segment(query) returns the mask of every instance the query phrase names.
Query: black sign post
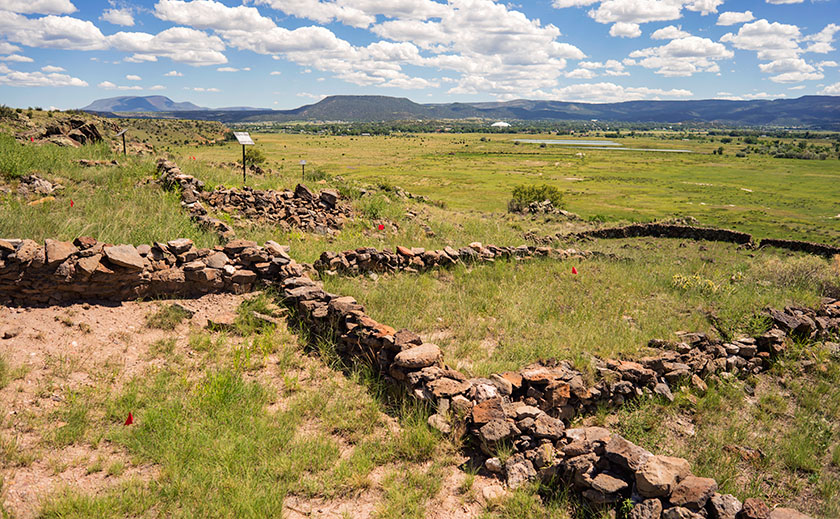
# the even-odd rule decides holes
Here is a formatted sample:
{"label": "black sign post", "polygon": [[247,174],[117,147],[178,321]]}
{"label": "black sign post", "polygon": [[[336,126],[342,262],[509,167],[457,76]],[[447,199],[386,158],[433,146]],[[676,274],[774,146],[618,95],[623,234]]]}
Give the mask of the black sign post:
{"label": "black sign post", "polygon": [[306,160],[302,160],[301,159],[300,164],[302,168],[302,182],[305,181],[305,165],[307,164]]}
{"label": "black sign post", "polygon": [[128,155],[127,154],[126,143],[126,139],[125,135],[128,129],[124,129],[119,132],[116,136],[118,137],[122,137],[123,148],[124,156]]}
{"label": "black sign post", "polygon": [[248,132],[234,132],[234,135],[241,146],[242,144],[242,154],[243,176],[243,184],[247,183],[246,182],[246,172],[245,149],[245,145],[253,145],[255,144]]}

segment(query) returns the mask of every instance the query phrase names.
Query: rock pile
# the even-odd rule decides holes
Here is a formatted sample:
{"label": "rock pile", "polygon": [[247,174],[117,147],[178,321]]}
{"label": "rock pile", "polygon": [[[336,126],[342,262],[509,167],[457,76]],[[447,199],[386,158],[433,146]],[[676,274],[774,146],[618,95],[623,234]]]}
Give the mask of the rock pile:
{"label": "rock pile", "polygon": [[94,167],[101,166],[112,167],[116,167],[120,165],[116,159],[108,161],[104,160],[80,159],[76,162],[83,167]]}
{"label": "rock pile", "polygon": [[25,198],[32,196],[48,196],[53,194],[57,191],[63,189],[63,186],[59,184],[54,184],[36,174],[31,174],[21,177],[19,180],[18,194]]}
{"label": "rock pile", "polygon": [[550,200],[545,200],[541,202],[531,202],[520,211],[517,211],[524,214],[542,214],[559,215],[571,220],[578,220],[581,218],[577,214],[558,208],[556,208]]}
{"label": "rock pile", "polygon": [[189,212],[192,220],[199,226],[217,234],[223,242],[234,239],[235,233],[230,225],[218,219],[208,216],[207,211],[198,200],[200,195],[204,190],[204,183],[192,176],[182,173],[175,163],[164,159],[158,159],[157,168],[161,184],[167,189],[176,189],[180,191],[181,201],[182,206]]}
{"label": "rock pile", "polygon": [[186,296],[225,291],[249,292],[259,279],[288,275],[300,275],[304,268],[289,258],[286,248],[270,241],[260,248],[255,242],[236,240],[214,248],[196,248],[191,240],[185,239],[139,246],[107,244],[82,236],[71,243],[47,239],[43,245],[30,240],[0,240],[0,300],[18,304],[52,304],[80,300],[126,300],[144,297],[181,295]]}
{"label": "rock pile", "polygon": [[518,247],[501,247],[473,242],[469,246],[457,249],[450,247],[438,250],[427,250],[423,248],[410,248],[398,246],[395,251],[388,249],[378,250],[374,248],[365,247],[343,252],[324,252],[314,264],[315,269],[326,274],[343,274],[354,275],[371,273],[408,272],[419,272],[438,267],[450,266],[459,263],[471,263],[492,262],[496,259],[512,259],[522,260],[538,257],[550,257],[560,259],[585,259],[593,256],[597,253],[572,249],[556,249],[549,247],[536,247],[523,245]]}
{"label": "rock pile", "polygon": [[215,209],[231,214],[237,213],[249,219],[269,221],[286,229],[297,228],[322,234],[334,234],[342,230],[345,220],[353,216],[349,206],[339,203],[340,195],[336,190],[326,189],[316,194],[303,185],[298,184],[294,191],[255,190],[248,187],[241,189],[219,189],[201,196],[202,201]]}
{"label": "rock pile", "polygon": [[804,252],[815,255],[820,255],[829,257],[837,255],[840,255],[840,247],[817,243],[793,240],[771,239],[762,239],[760,243],[760,247],[771,247],[782,248],[794,251]]}
{"label": "rock pile", "polygon": [[292,191],[255,190],[248,187],[241,189],[219,189],[209,192],[204,189],[204,183],[192,176],[184,174],[174,162],[161,159],[156,163],[161,183],[167,188],[176,188],[180,190],[183,205],[190,213],[194,221],[217,232],[223,239],[232,239],[234,235],[231,227],[223,221],[208,216],[207,210],[202,203],[215,209],[231,214],[238,213],[249,219],[269,221],[287,229],[292,227],[324,234],[335,234],[343,227],[345,220],[353,215],[350,207],[340,203],[340,195],[336,190],[326,189],[316,195],[304,185],[299,185]]}

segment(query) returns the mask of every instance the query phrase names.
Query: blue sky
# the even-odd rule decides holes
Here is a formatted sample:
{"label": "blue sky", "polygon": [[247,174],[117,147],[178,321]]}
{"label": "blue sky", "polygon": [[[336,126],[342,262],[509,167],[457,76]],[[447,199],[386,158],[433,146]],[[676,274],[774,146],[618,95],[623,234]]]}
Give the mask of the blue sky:
{"label": "blue sky", "polygon": [[836,49],[840,35],[840,0],[537,0],[506,3],[492,0],[151,0],[0,0],[0,102],[10,106],[76,108],[102,97],[157,94],[210,107],[242,105],[282,109],[300,106],[333,94],[371,94],[403,96],[419,102],[485,101],[523,98],[599,102],[639,99],[748,99],[794,97],[811,94],[840,95],[840,56]]}

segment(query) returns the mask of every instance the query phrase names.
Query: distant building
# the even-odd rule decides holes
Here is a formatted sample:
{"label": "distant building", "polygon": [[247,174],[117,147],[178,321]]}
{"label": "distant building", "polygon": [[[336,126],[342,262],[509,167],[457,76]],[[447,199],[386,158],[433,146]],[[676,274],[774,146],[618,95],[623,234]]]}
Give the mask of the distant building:
{"label": "distant building", "polygon": [[506,128],[511,126],[508,122],[499,121],[492,124],[491,123],[491,127],[496,128]]}

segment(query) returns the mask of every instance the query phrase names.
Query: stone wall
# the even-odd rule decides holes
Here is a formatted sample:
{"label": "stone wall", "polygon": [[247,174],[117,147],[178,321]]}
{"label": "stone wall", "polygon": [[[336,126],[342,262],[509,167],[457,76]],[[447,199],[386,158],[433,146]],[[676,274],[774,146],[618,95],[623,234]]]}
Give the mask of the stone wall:
{"label": "stone wall", "polygon": [[744,245],[752,243],[752,235],[732,230],[682,225],[655,223],[647,223],[645,224],[633,224],[621,227],[605,228],[558,236],[558,238],[604,238],[609,239],[639,237],[650,237],[677,238],[697,240],[730,242]]}
{"label": "stone wall", "polygon": [[[189,239],[139,246],[106,244],[81,237],[72,243],[47,240],[42,246],[30,240],[0,240],[0,299],[19,304],[40,304],[92,299],[121,300],[157,295],[193,295],[210,292],[250,290],[259,282],[275,286],[297,320],[315,335],[333,340],[338,351],[351,361],[373,363],[385,377],[436,410],[428,423],[445,433],[457,428],[464,430],[475,446],[486,455],[485,468],[500,475],[512,488],[535,478],[574,487],[591,504],[608,506],[629,498],[635,504],[630,516],[635,519],[802,518],[781,508],[771,512],[759,499],[741,503],[732,496],[718,494],[715,480],[692,476],[687,460],[656,455],[611,432],[597,427],[566,429],[566,425],[578,414],[593,411],[597,405],[619,405],[632,398],[651,393],[670,399],[670,385],[686,381],[705,391],[704,377],[727,377],[760,372],[768,367],[770,359],[784,350],[787,336],[826,337],[840,332],[840,300],[825,300],[818,310],[794,307],[767,311],[775,326],[765,334],[724,343],[699,334],[684,334],[680,342],[651,341],[651,355],[636,362],[593,359],[594,375],[579,372],[566,362],[541,362],[516,371],[471,378],[445,364],[441,350],[409,330],[396,330],[371,318],[354,298],[328,293],[288,256],[286,248],[269,241],[262,247],[240,239],[212,249],[196,249]],[[497,455],[500,445],[513,450],[504,463]]]}
{"label": "stone wall", "polygon": [[[487,378],[470,378],[446,365],[440,349],[409,330],[396,330],[373,320],[353,298],[330,294],[309,277],[293,277],[282,280],[283,297],[305,327],[336,342],[339,352],[350,359],[374,363],[380,372],[420,400],[428,402],[438,411],[429,418],[429,424],[447,434],[460,423],[477,446],[486,454],[485,468],[501,475],[512,488],[537,477],[551,481],[556,475],[577,489],[589,503],[607,505],[629,498],[634,500],[633,518],[676,519],[771,517],[769,509],[760,500],[748,500],[743,504],[731,495],[720,495],[714,480],[692,476],[687,460],[655,455],[602,428],[565,429],[565,424],[580,412],[591,412],[598,404],[617,405],[645,393],[670,398],[669,385],[687,379],[701,391],[706,390],[702,376],[728,376],[759,372],[767,368],[772,356],[783,351],[788,333],[817,337],[837,333],[840,326],[840,301],[825,301],[818,311],[798,308],[768,311],[777,326],[761,336],[723,344],[700,334],[686,334],[684,342],[673,344],[661,341],[651,341],[658,353],[635,362],[595,359],[597,381],[587,383],[587,376],[563,362],[533,364],[519,371],[495,374]],[[495,455],[501,443],[514,452],[504,463]],[[784,509],[775,510],[773,519],[803,517]]]}
{"label": "stone wall", "polygon": [[762,239],[760,243],[760,247],[773,247],[786,249],[794,251],[805,252],[810,254],[819,255],[830,257],[836,255],[840,255],[840,247],[836,247],[824,244],[809,242],[792,240],[772,239]]}
{"label": "stone wall", "polygon": [[457,249],[452,247],[436,250],[427,250],[423,248],[410,248],[398,246],[395,251],[388,249],[378,250],[374,248],[364,247],[353,250],[340,252],[324,252],[314,264],[315,269],[328,275],[333,274],[355,275],[371,273],[408,272],[420,272],[434,268],[450,266],[461,263],[489,263],[499,259],[507,259],[524,260],[536,257],[549,257],[557,259],[586,259],[602,253],[572,249],[557,249],[549,247],[537,247],[524,245],[517,247],[502,247],[474,242],[468,246]]}
{"label": "stone wall", "polygon": [[[717,241],[748,245],[753,244],[753,237],[749,234],[733,230],[701,227],[686,225],[655,223],[633,224],[625,226],[597,229],[575,233],[564,234],[560,233],[553,236],[539,236],[532,233],[525,234],[526,239],[538,243],[547,244],[557,240],[601,238],[599,239],[614,239],[640,237],[675,238],[709,241]],[[768,239],[760,240],[760,247],[773,247],[829,257],[840,254],[840,247],[820,243],[781,239]]]}
{"label": "stone wall", "polygon": [[99,300],[118,301],[157,296],[190,296],[213,292],[249,292],[258,279],[281,275],[298,274],[304,270],[287,255],[287,248],[270,241],[260,248],[255,242],[236,240],[212,249],[197,249],[191,240],[183,239],[138,246],[109,244],[83,237],[71,243],[47,239],[43,245],[30,240],[0,240],[0,301],[16,304],[55,304],[80,300]]}
{"label": "stone wall", "polygon": [[161,159],[156,163],[161,183],[167,188],[180,190],[182,205],[190,212],[192,219],[201,225],[218,233],[223,240],[234,239],[233,229],[225,222],[208,216],[208,212],[204,205],[223,212],[257,221],[266,221],[287,229],[292,227],[323,234],[333,234],[339,232],[346,220],[352,216],[351,207],[340,203],[340,196],[337,191],[328,189],[316,194],[303,185],[298,185],[294,191],[255,190],[247,187],[240,190],[219,188],[211,192],[205,191],[203,182],[190,175],[183,174],[174,162]]}

